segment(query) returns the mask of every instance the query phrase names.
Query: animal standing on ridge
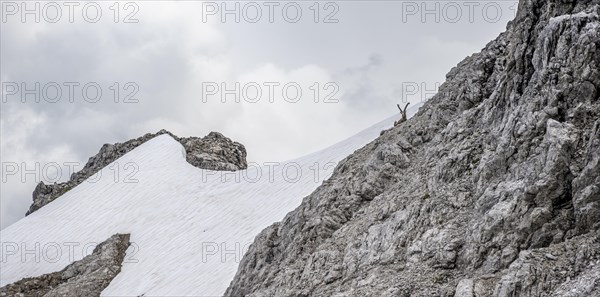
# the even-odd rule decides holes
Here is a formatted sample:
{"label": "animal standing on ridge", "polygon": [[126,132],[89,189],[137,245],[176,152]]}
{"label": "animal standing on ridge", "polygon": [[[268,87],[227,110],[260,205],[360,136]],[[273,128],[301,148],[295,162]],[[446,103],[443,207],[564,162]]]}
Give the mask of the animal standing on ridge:
{"label": "animal standing on ridge", "polygon": [[407,103],[404,109],[403,110],[399,104],[397,104],[398,109],[400,110],[401,116],[400,120],[396,121],[395,120],[394,126],[396,126],[406,121],[407,121],[407,116],[406,112],[408,107],[410,103],[411,102]]}

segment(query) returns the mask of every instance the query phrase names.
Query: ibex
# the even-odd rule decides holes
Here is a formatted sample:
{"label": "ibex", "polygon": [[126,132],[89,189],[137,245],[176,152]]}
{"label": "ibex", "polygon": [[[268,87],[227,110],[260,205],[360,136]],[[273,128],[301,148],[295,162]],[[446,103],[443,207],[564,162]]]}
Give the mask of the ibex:
{"label": "ibex", "polygon": [[410,103],[411,102],[407,103],[404,109],[403,110],[399,104],[397,104],[398,109],[399,109],[401,114],[401,118],[400,120],[395,122],[394,124],[395,126],[400,124],[406,121],[407,120],[407,116],[406,112],[408,107]]}

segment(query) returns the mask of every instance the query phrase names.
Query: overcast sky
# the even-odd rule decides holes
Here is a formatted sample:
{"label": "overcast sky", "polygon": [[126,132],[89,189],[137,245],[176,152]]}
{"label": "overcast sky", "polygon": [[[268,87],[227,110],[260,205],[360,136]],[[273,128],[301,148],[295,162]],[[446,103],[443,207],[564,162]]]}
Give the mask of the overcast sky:
{"label": "overcast sky", "polygon": [[[432,95],[449,70],[466,57],[478,51],[505,29],[507,21],[514,17],[517,1],[415,1],[275,2],[232,2],[166,1],[128,2],[101,1],[70,6],[65,2],[29,2],[23,8],[21,2],[2,1],[0,77],[2,81],[1,134],[2,183],[1,188],[1,228],[23,217],[31,202],[31,194],[37,182],[48,178],[44,174],[20,176],[24,169],[34,170],[37,162],[41,173],[48,164],[80,163],[79,168],[106,143],[121,142],[164,128],[180,136],[203,136],[212,131],[218,131],[246,146],[249,162],[282,161],[302,156],[340,141],[385,118],[398,113],[395,104],[407,100],[414,103]],[[39,5],[39,13],[22,14],[23,9],[36,9],[35,3]],[[223,9],[236,11],[237,4],[239,12],[222,14]],[[69,178],[64,167],[60,180]],[[10,164],[17,164],[19,172],[14,173]],[[98,86],[103,93],[96,97]]]}

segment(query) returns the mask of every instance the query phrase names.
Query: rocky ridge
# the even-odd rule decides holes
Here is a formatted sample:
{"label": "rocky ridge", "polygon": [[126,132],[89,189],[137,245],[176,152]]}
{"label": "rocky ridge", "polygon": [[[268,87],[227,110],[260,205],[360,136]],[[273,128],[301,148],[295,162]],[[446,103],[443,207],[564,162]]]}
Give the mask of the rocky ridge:
{"label": "rocky ridge", "polygon": [[129,239],[129,234],[115,234],[105,241],[96,246],[92,253],[84,258],[69,265],[61,271],[42,275],[37,277],[27,278],[1,288],[0,289],[0,296],[31,297],[53,297],[74,296],[83,297],[100,296],[100,293],[109,285],[112,280],[121,270],[122,264],[125,258],[126,251],[130,244]]}
{"label": "rocky ridge", "polygon": [[241,262],[237,273],[225,295],[234,296],[600,296],[600,0],[521,0],[516,17],[498,38],[451,70],[439,91],[413,118],[385,132],[376,140],[342,161],[331,177],[279,223],[274,224],[259,234]]}
{"label": "rocky ridge", "polygon": [[233,141],[217,132],[212,132],[202,138],[196,137],[180,138],[165,130],[162,130],[154,134],[150,133],[138,138],[121,143],[103,145],[98,153],[90,158],[82,170],[72,174],[69,181],[62,183],[57,183],[50,185],[40,182],[36,187],[33,193],[33,202],[26,214],[29,215],[62,195],[74,187],[83,182],[106,166],[140,145],[153,138],[166,133],[182,144],[185,149],[187,162],[196,167],[204,169],[223,171],[235,171],[247,168],[246,151],[245,147],[241,144]]}

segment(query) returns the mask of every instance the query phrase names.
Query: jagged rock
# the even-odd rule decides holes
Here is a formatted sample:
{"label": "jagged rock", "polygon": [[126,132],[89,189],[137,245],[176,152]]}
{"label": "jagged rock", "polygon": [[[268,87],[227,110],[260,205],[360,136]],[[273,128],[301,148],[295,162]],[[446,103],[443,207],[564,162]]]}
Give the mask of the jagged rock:
{"label": "jagged rock", "polygon": [[157,136],[164,134],[168,134],[183,145],[185,149],[187,162],[196,167],[203,169],[226,171],[233,171],[247,169],[246,152],[245,147],[240,143],[231,141],[230,139],[217,132],[212,132],[203,138],[194,137],[184,138],[180,138],[165,130],[162,130],[154,134],[150,133],[136,139],[133,139],[123,143],[109,144],[103,145],[98,153],[90,158],[82,170],[72,174],[69,181],[62,183],[57,183],[50,185],[40,182],[36,187],[33,193],[33,202],[26,214],[27,216],[49,203],[95,174],[103,168],[135,148],[147,141]]}
{"label": "jagged rock", "polygon": [[593,233],[541,249],[524,251],[520,253],[518,259],[513,262],[499,281],[494,295],[499,296],[598,296],[600,292],[600,268],[596,265],[600,264],[600,238],[597,233]]}
{"label": "jagged rock", "polygon": [[244,257],[225,295],[232,296],[600,296],[600,273],[597,265],[600,217],[600,0],[561,1],[557,0],[521,0],[516,18],[498,38],[451,70],[439,91],[412,119],[384,133],[376,140],[341,162],[330,179],[304,200],[298,208],[259,235]]}
{"label": "jagged rock", "polygon": [[0,296],[47,297],[79,296],[83,297],[100,296],[100,294],[110,283],[113,279],[121,270],[122,263],[125,257],[126,251],[130,244],[129,240],[130,234],[115,234],[105,241],[96,246],[93,253],[67,266],[62,271],[42,275],[37,277],[26,278],[4,287],[0,288]]}
{"label": "jagged rock", "polygon": [[186,151],[186,160],[192,165],[199,168],[222,171],[235,171],[247,168],[246,151],[243,145],[237,142],[233,142],[228,138],[217,132],[212,132],[203,138],[192,137],[188,138],[174,138],[180,142],[184,147]]}

